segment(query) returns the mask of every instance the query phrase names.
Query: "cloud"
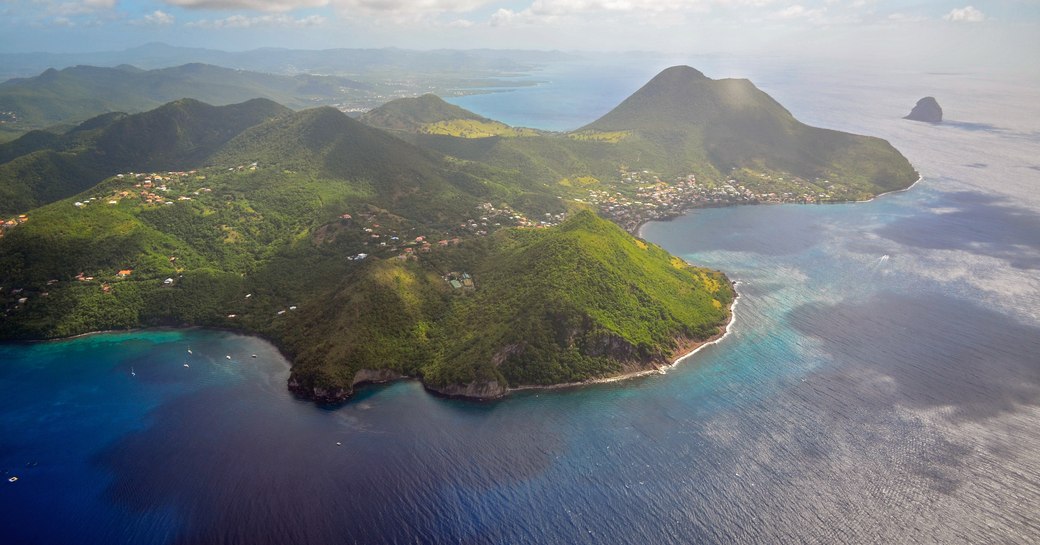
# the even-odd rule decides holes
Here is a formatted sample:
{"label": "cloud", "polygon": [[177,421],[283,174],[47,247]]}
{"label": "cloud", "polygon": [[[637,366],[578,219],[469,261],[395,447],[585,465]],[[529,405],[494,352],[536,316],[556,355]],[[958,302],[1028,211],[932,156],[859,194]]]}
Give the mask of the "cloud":
{"label": "cloud", "polygon": [[592,17],[603,18],[614,16],[614,21],[626,24],[636,22],[675,23],[711,15],[716,18],[725,17],[733,20],[758,23],[763,21],[800,22],[815,25],[847,24],[860,22],[864,16],[873,12],[877,0],[855,0],[843,3],[836,0],[826,0],[808,6],[798,3],[782,2],[778,0],[533,0],[525,9],[500,8],[491,14],[489,22],[492,26],[500,26],[587,20]]}
{"label": "cloud", "polygon": [[211,10],[233,9],[272,12],[287,12],[308,8],[332,6],[342,14],[349,15],[360,13],[367,14],[417,15],[453,12],[458,13],[472,11],[491,2],[493,0],[162,0],[168,4],[188,9]]}
{"label": "cloud", "polygon": [[142,19],[135,21],[136,24],[153,25],[163,26],[172,24],[175,20],[174,16],[161,10],[157,10],[150,14],[146,14]]}
{"label": "cloud", "polygon": [[329,0],[162,0],[167,4],[183,8],[205,10],[218,10],[239,9],[270,12],[285,12],[307,8],[321,7],[329,4]]}
{"label": "cloud", "polygon": [[46,7],[47,13],[60,17],[65,17],[92,13],[100,11],[106,11],[115,8],[116,4],[116,0],[85,0],[76,2],[54,2],[46,1],[41,3]]}
{"label": "cloud", "polygon": [[216,29],[225,29],[267,27],[300,28],[319,26],[328,21],[325,17],[314,15],[301,18],[295,18],[282,14],[249,17],[244,15],[233,15],[222,19],[210,20],[204,19],[190,22],[185,25],[193,28]]}
{"label": "cloud", "polygon": [[970,5],[963,8],[955,8],[943,17],[944,20],[954,22],[961,22],[973,23],[985,21],[986,17],[984,13]]}

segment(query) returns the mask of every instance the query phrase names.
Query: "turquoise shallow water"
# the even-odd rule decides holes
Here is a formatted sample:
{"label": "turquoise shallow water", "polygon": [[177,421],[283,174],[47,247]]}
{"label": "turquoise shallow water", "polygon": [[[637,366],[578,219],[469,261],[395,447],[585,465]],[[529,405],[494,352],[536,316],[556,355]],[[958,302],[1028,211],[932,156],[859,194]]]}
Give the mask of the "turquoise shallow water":
{"label": "turquoise shallow water", "polygon": [[[269,344],[255,338],[204,330],[106,334],[53,343],[0,345],[0,472],[21,478],[15,483],[0,482],[0,534],[4,543],[716,543],[1033,542],[1038,534],[1040,354],[1040,219],[1027,128],[997,117],[1000,134],[902,125],[876,112],[897,99],[887,90],[873,111],[845,113],[845,99],[791,108],[799,117],[831,120],[866,132],[889,133],[926,176],[914,189],[857,205],[715,208],[644,227],[643,236],[692,261],[722,269],[741,282],[736,322],[729,337],[664,375],[575,389],[523,393],[497,403],[479,404],[434,398],[413,381],[367,389],[345,406],[329,411],[292,398],[284,388],[289,366]],[[778,94],[814,88],[762,72]]]}

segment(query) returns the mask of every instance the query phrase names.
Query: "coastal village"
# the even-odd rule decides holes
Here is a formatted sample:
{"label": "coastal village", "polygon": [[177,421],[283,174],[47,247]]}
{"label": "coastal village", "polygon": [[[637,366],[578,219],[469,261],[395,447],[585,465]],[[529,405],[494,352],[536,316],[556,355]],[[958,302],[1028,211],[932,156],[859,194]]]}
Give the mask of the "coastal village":
{"label": "coastal village", "polygon": [[[667,183],[650,171],[621,171],[619,180],[612,190],[589,189],[586,198],[575,198],[579,202],[585,202],[597,207],[599,213],[634,234],[644,222],[676,217],[694,208],[716,207],[746,204],[814,204],[848,199],[826,179],[813,184],[799,178],[789,179],[763,174],[741,173],[745,179],[751,177],[754,181],[744,182],[731,178],[721,183],[700,183],[694,174],[690,174]],[[784,191],[775,188],[789,189]]]}

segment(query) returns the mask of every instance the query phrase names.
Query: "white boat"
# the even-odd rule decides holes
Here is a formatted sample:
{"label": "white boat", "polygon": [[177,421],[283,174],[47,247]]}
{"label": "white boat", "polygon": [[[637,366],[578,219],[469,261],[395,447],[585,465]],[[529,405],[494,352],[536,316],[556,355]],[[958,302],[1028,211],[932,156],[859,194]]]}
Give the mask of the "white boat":
{"label": "white boat", "polygon": [[227,354],[226,359],[230,360],[232,359],[230,355],[228,355]]}
{"label": "white boat", "polygon": [[188,368],[189,366],[189,364],[188,363],[184,363],[183,366],[183,367]]}
{"label": "white boat", "polygon": [[133,367],[131,369],[131,376],[136,376],[136,374]]}
{"label": "white boat", "polygon": [[14,482],[18,481],[18,477],[14,476],[13,476],[8,479],[8,482],[14,483]]}
{"label": "white boat", "polygon": [[190,349],[188,349],[187,352],[188,354],[192,354],[192,350]]}
{"label": "white boat", "polygon": [[253,358],[257,358],[257,355],[256,354],[252,354],[251,357]]}

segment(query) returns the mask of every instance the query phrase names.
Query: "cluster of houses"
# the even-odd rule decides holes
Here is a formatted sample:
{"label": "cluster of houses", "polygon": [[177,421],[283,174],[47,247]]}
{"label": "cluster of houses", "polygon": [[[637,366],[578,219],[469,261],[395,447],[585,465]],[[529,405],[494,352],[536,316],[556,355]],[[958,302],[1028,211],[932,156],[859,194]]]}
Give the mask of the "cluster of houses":
{"label": "cluster of houses", "polygon": [[[610,219],[630,232],[635,232],[643,222],[679,216],[691,208],[737,205],[742,204],[803,203],[810,204],[832,199],[832,194],[815,192],[808,182],[798,179],[785,182],[806,189],[799,192],[757,192],[733,178],[718,184],[700,184],[693,174],[677,178],[669,184],[648,171],[636,172],[621,171],[620,191],[589,190],[587,201],[576,200],[596,205],[602,215]],[[783,178],[774,179],[768,175],[761,175],[766,183],[785,183]]]}
{"label": "cluster of houses", "polygon": [[[132,172],[116,174],[115,178],[120,180],[133,181],[132,186],[122,189],[115,189],[106,197],[93,197],[72,203],[75,207],[80,208],[103,201],[110,205],[115,205],[124,199],[137,199],[147,205],[172,205],[176,201],[192,201],[192,196],[185,194],[174,197],[169,194],[176,184],[190,178],[196,180],[206,180],[205,176],[200,174],[195,170],[189,171],[172,171],[161,173],[136,173]],[[196,196],[212,192],[212,189],[203,187],[190,193]]]}
{"label": "cluster of houses", "polygon": [[5,232],[26,222],[30,219],[27,214],[22,214],[6,220],[0,217],[0,239],[4,236]]}
{"label": "cluster of houses", "polygon": [[471,290],[475,289],[475,284],[471,274],[464,272],[461,273],[457,272],[450,272],[442,278],[455,290]]}
{"label": "cluster of houses", "polygon": [[490,203],[483,203],[476,207],[480,216],[476,218],[471,218],[462,223],[459,227],[479,236],[484,236],[502,227],[540,228],[553,226],[565,220],[565,214],[561,213],[555,214],[545,213],[543,220],[533,220],[528,218],[520,212],[514,210],[507,205],[496,207]]}

